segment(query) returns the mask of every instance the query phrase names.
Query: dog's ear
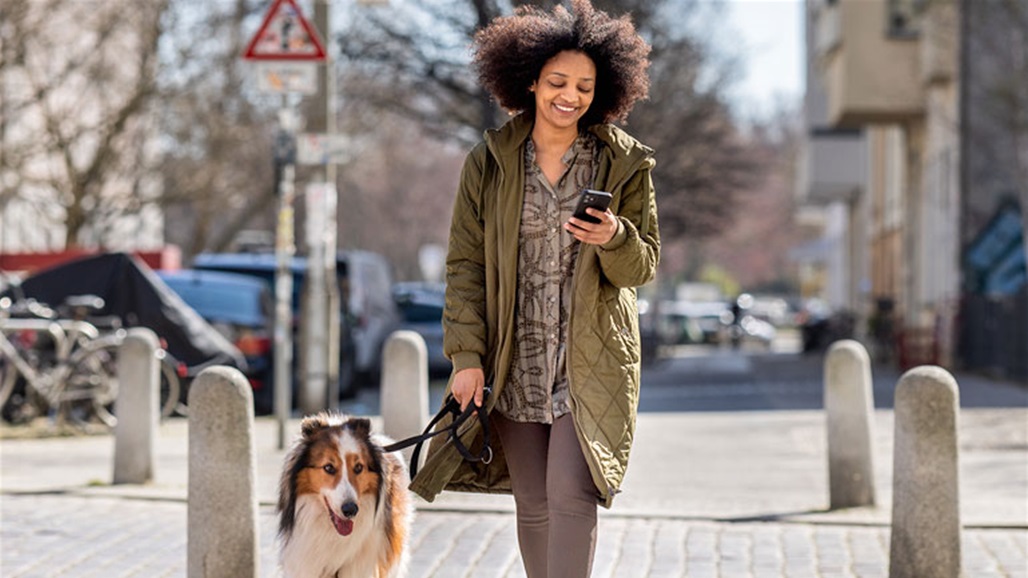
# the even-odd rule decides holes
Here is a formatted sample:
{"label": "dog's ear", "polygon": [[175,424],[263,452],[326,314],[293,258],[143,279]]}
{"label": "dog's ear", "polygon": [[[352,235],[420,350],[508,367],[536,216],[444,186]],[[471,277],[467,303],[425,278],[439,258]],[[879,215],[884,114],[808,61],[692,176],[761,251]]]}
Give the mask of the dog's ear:
{"label": "dog's ear", "polygon": [[301,423],[301,433],[304,439],[310,439],[317,433],[330,425],[327,415],[323,413],[319,413],[319,414],[308,416],[303,419]]}
{"label": "dog's ear", "polygon": [[369,418],[354,418],[350,418],[347,422],[347,427],[357,436],[362,439],[366,439],[370,438],[371,430],[371,423]]}

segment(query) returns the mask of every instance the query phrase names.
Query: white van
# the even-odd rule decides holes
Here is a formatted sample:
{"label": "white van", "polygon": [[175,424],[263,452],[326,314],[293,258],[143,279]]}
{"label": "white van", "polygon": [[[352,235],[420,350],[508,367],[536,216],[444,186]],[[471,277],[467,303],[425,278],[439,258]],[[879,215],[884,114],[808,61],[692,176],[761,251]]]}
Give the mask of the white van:
{"label": "white van", "polygon": [[340,252],[337,267],[346,267],[346,272],[339,272],[340,288],[340,298],[347,300],[355,352],[355,367],[362,381],[376,383],[380,373],[384,342],[399,326],[401,319],[399,311],[392,297],[392,276],[389,264],[381,255],[367,251],[354,250]]}

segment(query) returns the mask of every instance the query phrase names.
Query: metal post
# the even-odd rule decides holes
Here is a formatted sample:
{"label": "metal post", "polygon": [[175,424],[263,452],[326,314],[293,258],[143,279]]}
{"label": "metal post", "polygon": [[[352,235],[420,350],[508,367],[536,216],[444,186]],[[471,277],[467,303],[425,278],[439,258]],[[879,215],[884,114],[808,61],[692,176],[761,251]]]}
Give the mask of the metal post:
{"label": "metal post", "polygon": [[299,407],[302,414],[311,414],[335,406],[326,398],[327,384],[327,361],[326,356],[327,338],[325,280],[325,258],[327,250],[324,237],[326,195],[327,183],[312,183],[307,185],[305,194],[306,206],[306,238],[308,251],[304,287],[306,302],[302,326],[304,348],[306,352],[305,365],[305,376],[299,388]]}
{"label": "metal post", "polygon": [[[339,343],[339,300],[336,270],[336,205],[335,200],[336,168],[333,162],[324,165],[324,188],[316,194],[322,203],[316,219],[312,219],[312,213],[308,210],[308,239],[311,244],[305,286],[307,309],[303,325],[307,357],[305,365],[306,377],[301,407],[308,413],[323,408],[335,408],[339,398],[338,369]],[[318,91],[315,97],[314,110],[307,129],[329,135],[336,133],[335,112],[335,73],[333,57],[331,26],[331,4],[329,0],[317,0],[314,4],[314,25],[326,44],[326,58],[318,68]]]}
{"label": "metal post", "polygon": [[288,421],[291,414],[292,398],[292,357],[293,339],[292,292],[293,288],[292,259],[295,252],[294,240],[295,160],[295,123],[293,111],[288,108],[284,97],[280,116],[280,130],[276,140],[275,159],[279,172],[278,186],[279,202],[275,249],[277,267],[275,277],[274,380],[274,408],[278,423],[278,449],[284,449],[286,445]]}

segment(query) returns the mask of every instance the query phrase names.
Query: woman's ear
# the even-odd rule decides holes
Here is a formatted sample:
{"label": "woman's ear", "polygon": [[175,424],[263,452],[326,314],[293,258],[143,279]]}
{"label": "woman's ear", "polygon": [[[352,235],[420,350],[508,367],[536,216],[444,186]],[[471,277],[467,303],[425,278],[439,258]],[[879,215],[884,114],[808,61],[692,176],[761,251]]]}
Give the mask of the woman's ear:
{"label": "woman's ear", "polygon": [[528,91],[534,93],[536,88],[537,82],[538,81],[533,81],[533,83],[529,86]]}

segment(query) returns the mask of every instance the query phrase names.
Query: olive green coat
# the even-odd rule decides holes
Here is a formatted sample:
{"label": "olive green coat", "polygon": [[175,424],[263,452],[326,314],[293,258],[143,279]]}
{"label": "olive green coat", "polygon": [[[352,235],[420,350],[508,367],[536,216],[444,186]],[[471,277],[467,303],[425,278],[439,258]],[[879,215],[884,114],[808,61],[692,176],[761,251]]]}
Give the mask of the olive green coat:
{"label": "olive green coat", "polygon": [[[582,244],[577,260],[569,321],[567,349],[571,404],[575,427],[602,504],[609,507],[623,480],[635,428],[640,372],[640,346],[635,287],[653,280],[659,257],[657,212],[651,176],[653,165],[652,151],[615,126],[604,124],[588,128],[598,137],[601,147],[593,188],[613,193],[611,209],[621,222],[617,235],[603,247]],[[444,350],[454,363],[454,372],[471,367],[482,367],[493,392],[486,405],[491,410],[508,377],[512,359],[516,301],[519,228],[525,189],[523,164],[524,144],[532,131],[532,120],[521,114],[496,130],[486,131],[485,138],[466,158],[453,213],[446,268],[446,304],[444,314]],[[442,489],[510,494],[510,480],[498,438],[491,434],[495,458],[489,465],[466,463],[449,441],[438,436],[430,447],[425,464],[411,484],[411,489],[430,502]],[[474,453],[481,447],[481,427],[476,420],[460,436]]]}

